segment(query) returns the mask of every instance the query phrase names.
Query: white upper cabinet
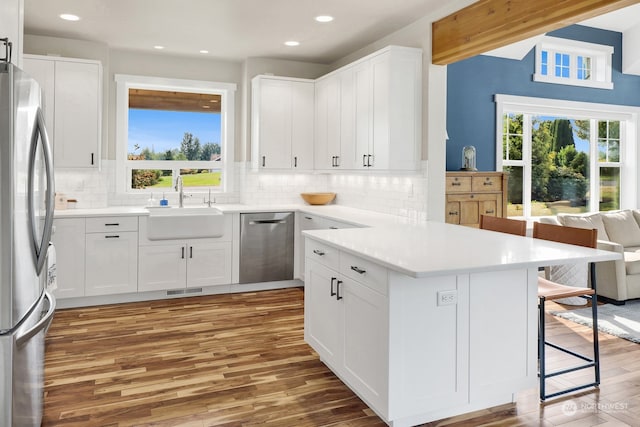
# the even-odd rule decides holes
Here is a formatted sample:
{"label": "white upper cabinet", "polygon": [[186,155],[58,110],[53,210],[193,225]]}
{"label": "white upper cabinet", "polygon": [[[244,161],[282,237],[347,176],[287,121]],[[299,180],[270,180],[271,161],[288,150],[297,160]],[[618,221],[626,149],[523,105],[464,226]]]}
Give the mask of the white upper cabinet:
{"label": "white upper cabinet", "polygon": [[420,161],[422,102],[422,52],[418,49],[391,46],[353,63],[317,80],[316,85],[315,161],[315,169],[343,169],[418,170]]}
{"label": "white upper cabinet", "polygon": [[269,76],[256,76],[252,81],[252,164],[255,169],[280,169],[309,170],[313,169],[314,103],[314,83],[310,80],[285,78]]}
{"label": "white upper cabinet", "polygon": [[46,124],[54,147],[54,163],[56,167],[70,168],[83,167],[98,167],[100,154],[102,102],[102,67],[98,61],[32,55],[24,55],[23,68],[40,83],[43,91]]}

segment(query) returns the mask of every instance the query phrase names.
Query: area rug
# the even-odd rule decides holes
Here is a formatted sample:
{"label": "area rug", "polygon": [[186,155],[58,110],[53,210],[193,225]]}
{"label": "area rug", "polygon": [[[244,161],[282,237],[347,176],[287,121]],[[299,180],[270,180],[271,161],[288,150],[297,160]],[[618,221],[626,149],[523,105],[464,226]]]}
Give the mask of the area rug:
{"label": "area rug", "polygon": [[[599,331],[625,339],[636,343],[640,343],[640,301],[629,301],[624,305],[618,306],[611,304],[606,304],[598,306],[598,327]],[[591,307],[576,309],[565,311],[551,311],[550,313],[558,317],[566,319],[582,325],[592,326]]]}

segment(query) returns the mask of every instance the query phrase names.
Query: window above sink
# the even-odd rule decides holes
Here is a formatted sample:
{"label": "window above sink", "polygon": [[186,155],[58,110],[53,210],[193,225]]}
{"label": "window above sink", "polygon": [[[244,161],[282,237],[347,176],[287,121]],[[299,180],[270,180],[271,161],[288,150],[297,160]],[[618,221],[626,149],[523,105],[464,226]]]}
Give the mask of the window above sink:
{"label": "window above sink", "polygon": [[219,192],[232,191],[233,140],[235,84],[124,75],[116,75],[117,91],[117,115],[116,172],[118,193],[137,193],[147,190],[172,191],[180,175],[185,189],[193,192],[213,190]]}

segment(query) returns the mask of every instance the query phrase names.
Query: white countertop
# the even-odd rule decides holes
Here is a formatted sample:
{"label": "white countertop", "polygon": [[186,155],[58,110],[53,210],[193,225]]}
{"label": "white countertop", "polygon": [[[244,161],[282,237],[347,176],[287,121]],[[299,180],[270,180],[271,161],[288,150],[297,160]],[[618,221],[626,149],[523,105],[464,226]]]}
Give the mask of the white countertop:
{"label": "white countertop", "polygon": [[[312,214],[352,224],[365,228],[330,230],[312,230],[303,232],[309,237],[378,263],[388,268],[413,277],[422,277],[463,272],[478,272],[501,269],[555,265],[575,262],[602,261],[619,259],[620,255],[616,253],[522,237],[436,222],[418,222],[407,218],[336,205],[315,206],[303,204],[279,205],[215,204],[224,213],[295,211]],[[55,211],[55,218],[149,215],[144,207],[121,206],[95,209],[71,209]]]}
{"label": "white countertop", "polygon": [[304,235],[375,262],[388,268],[413,277],[424,277],[451,274],[503,270],[515,268],[526,268],[582,262],[614,260],[620,258],[619,254],[612,252],[556,243],[528,237],[523,237],[437,222],[427,222],[416,226],[405,226],[401,225],[380,227],[331,230],[315,230],[303,231]]}
{"label": "white countertop", "polygon": [[[262,205],[240,204],[216,204],[212,205],[225,213],[243,213],[266,212],[293,211],[305,212],[356,225],[369,227],[393,224],[412,224],[416,222],[407,218],[336,205],[315,206],[304,204]],[[54,218],[82,217],[148,215],[148,211],[145,207],[127,206],[114,206],[112,207],[85,209],[71,209],[55,210]],[[170,209],[179,209],[172,206]]]}

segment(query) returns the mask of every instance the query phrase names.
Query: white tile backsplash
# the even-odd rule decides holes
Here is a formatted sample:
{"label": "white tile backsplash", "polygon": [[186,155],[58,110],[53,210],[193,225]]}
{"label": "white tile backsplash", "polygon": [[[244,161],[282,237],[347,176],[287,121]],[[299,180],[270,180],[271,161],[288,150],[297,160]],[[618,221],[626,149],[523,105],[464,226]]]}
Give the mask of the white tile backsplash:
{"label": "white tile backsplash", "polygon": [[[235,163],[234,168],[235,191],[228,193],[215,193],[215,203],[243,203],[261,205],[301,203],[300,192],[337,192],[336,204],[422,220],[426,219],[427,203],[427,180],[426,175],[427,161],[422,164],[422,170],[414,173],[342,172],[330,173],[309,173],[252,171],[247,163]],[[89,169],[56,169],[56,191],[78,200],[77,208],[100,208],[110,206],[146,206],[152,191],[137,194],[121,194],[115,192],[115,161],[103,160],[101,170]],[[185,200],[185,204],[202,204],[205,194],[193,194]],[[177,204],[177,192],[166,190],[165,195],[171,205]],[[162,196],[162,191],[153,192],[155,201],[159,202]]]}

